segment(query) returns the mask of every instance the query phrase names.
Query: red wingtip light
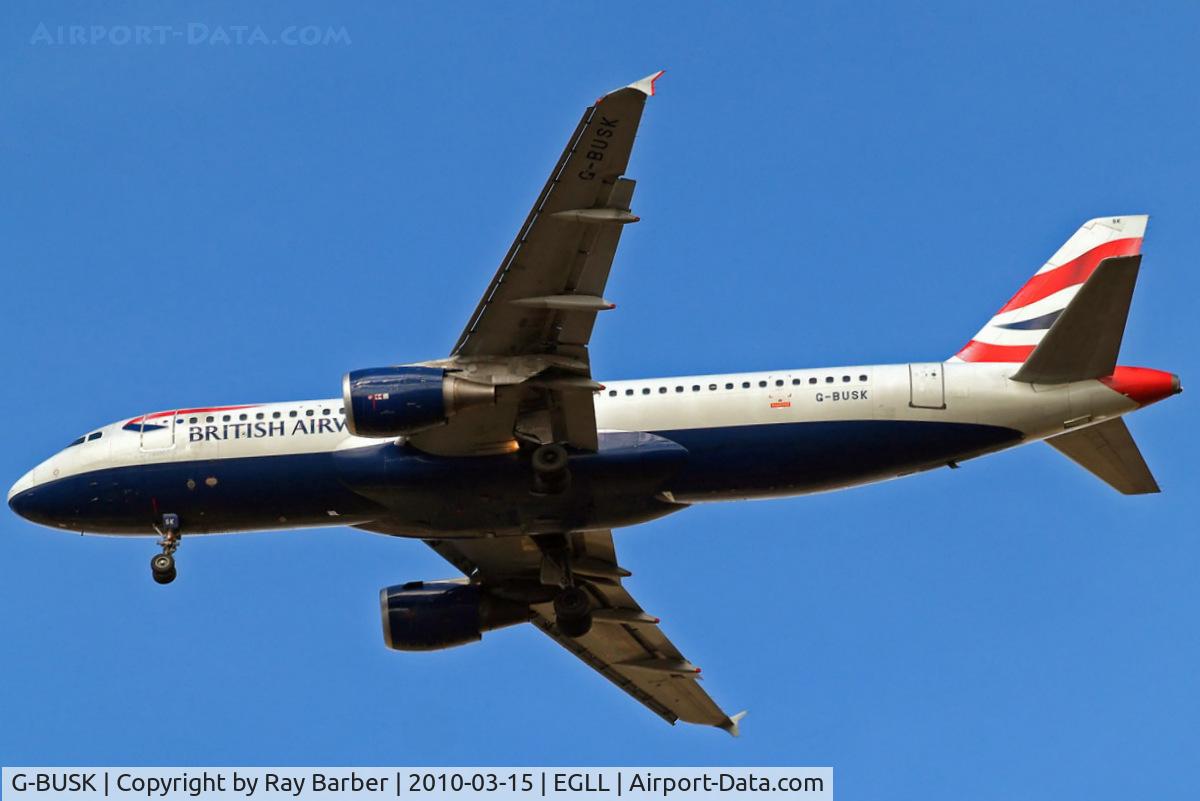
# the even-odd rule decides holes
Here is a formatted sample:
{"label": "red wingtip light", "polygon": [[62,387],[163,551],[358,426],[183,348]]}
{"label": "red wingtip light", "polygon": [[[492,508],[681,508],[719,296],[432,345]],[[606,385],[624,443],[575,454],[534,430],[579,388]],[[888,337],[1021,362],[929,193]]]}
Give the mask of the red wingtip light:
{"label": "red wingtip light", "polygon": [[1178,376],[1168,372],[1149,368],[1117,366],[1112,375],[1098,379],[1105,385],[1129,398],[1141,406],[1149,405],[1182,391],[1180,380]]}

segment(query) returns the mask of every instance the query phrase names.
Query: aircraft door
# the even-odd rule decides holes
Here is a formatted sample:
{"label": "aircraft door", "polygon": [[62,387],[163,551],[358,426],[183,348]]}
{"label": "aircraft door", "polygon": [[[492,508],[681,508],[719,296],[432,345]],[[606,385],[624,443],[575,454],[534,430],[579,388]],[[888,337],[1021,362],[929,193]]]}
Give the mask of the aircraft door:
{"label": "aircraft door", "polygon": [[778,375],[770,375],[768,382],[768,395],[770,408],[775,409],[791,408],[792,403],[792,387],[790,381],[790,376]]}
{"label": "aircraft door", "polygon": [[910,379],[910,406],[918,408],[941,409],[946,408],[944,390],[944,365],[940,363],[915,363],[909,365]]}
{"label": "aircraft door", "polygon": [[140,451],[145,452],[152,452],[169,450],[175,447],[175,426],[177,417],[176,412],[147,414],[142,419],[140,425]]}

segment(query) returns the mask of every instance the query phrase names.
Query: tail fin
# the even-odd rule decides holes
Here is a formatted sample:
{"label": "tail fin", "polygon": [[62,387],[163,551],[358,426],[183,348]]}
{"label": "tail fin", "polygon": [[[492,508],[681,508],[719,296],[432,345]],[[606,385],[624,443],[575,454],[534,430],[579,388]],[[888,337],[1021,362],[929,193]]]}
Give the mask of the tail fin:
{"label": "tail fin", "polygon": [[1067,307],[1062,311],[1031,354],[1012,376],[1013,380],[1032,383],[1055,384],[1111,376],[1115,370],[1131,301],[1140,265],[1141,255],[1104,258],[1077,292]]}
{"label": "tail fin", "polygon": [[1097,218],[1084,223],[1049,260],[987,323],[950,361],[1023,363],[1030,357],[1054,323],[1105,259],[1139,255],[1148,219],[1144,214],[1121,217]]}
{"label": "tail fin", "polygon": [[1158,493],[1160,489],[1125,424],[1120,418],[1114,418],[1098,424],[1050,438],[1046,442],[1123,494],[1139,494]]}

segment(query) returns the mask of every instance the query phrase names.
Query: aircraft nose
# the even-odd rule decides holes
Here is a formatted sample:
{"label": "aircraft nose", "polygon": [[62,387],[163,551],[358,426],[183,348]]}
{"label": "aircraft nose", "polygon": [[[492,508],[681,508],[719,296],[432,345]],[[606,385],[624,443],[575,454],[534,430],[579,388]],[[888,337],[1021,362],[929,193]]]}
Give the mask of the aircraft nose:
{"label": "aircraft nose", "polygon": [[35,483],[35,470],[29,471],[14,483],[8,492],[7,499],[10,508],[21,517],[28,518],[30,510],[29,506],[30,492]]}
{"label": "aircraft nose", "polygon": [[18,479],[8,491],[8,508],[15,512],[27,520],[36,520],[38,515],[35,509],[34,489],[37,485],[37,468],[34,468]]}
{"label": "aircraft nose", "polygon": [[28,471],[14,483],[8,492],[8,501],[11,503],[15,496],[28,489],[32,488],[35,482],[36,468]]}

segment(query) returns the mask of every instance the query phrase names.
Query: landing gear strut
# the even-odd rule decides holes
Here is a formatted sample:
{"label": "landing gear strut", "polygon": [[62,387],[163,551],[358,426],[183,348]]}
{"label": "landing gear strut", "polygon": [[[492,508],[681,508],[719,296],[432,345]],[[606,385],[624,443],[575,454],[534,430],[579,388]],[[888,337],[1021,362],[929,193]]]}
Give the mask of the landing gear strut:
{"label": "landing gear strut", "polygon": [[561,587],[553,602],[556,628],[565,636],[576,638],[586,635],[591,629],[593,621],[591,612],[592,599],[589,593],[579,586],[571,567],[572,550],[567,537],[560,534],[544,534],[534,538],[544,556],[542,583]]}
{"label": "landing gear strut", "polygon": [[177,576],[174,555],[175,550],[179,547],[181,537],[179,519],[178,515],[165,513],[162,517],[162,525],[159,531],[161,537],[158,543],[163,551],[153,557],[151,561],[151,568],[154,581],[160,584],[170,584]]}

